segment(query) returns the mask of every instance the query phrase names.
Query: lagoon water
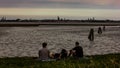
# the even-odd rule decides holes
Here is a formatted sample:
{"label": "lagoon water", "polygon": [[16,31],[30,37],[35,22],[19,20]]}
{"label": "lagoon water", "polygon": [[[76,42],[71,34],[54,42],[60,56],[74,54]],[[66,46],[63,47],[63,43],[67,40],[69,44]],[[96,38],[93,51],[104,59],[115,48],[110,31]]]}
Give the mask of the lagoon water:
{"label": "lagoon water", "polygon": [[[105,32],[104,30],[102,35],[98,35],[97,31],[99,26],[39,26],[37,27],[0,27],[0,57],[17,57],[28,56],[32,56],[37,57],[38,55],[38,50],[42,48],[41,45],[43,42],[47,42],[48,44],[48,49],[50,49],[50,51],[56,53],[56,52],[60,52],[62,48],[64,48],[68,50],[72,49],[75,45],[74,43],[77,41],[81,44],[79,45],[82,46],[84,51],[84,55],[93,55],[113,53],[120,53],[120,27],[118,26],[106,26],[106,30]],[[95,38],[94,42],[90,42],[88,39],[88,36],[90,28],[94,28],[95,32]]]}

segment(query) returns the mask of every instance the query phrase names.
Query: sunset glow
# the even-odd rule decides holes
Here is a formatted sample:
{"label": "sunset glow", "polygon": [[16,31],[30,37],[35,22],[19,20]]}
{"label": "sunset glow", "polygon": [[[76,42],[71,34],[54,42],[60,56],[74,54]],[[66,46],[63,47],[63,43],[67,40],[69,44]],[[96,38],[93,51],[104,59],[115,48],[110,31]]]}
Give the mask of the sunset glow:
{"label": "sunset glow", "polygon": [[37,0],[12,0],[10,1],[6,0],[2,1],[0,0],[0,17],[4,16],[17,15],[25,16],[25,15],[29,17],[30,15],[35,16],[48,17],[53,16],[59,16],[72,18],[72,17],[76,19],[82,18],[95,17],[99,19],[99,18],[114,19],[120,19],[120,9],[119,7],[120,1],[116,0],[73,0],[75,1],[71,0],[39,0],[41,1]]}

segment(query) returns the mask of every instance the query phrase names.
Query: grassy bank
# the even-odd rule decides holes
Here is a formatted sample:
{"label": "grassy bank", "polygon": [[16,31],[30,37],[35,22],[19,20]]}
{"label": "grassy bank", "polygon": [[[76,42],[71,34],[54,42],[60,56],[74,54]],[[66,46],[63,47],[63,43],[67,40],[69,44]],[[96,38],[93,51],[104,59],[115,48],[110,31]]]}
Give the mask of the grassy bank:
{"label": "grassy bank", "polygon": [[107,54],[109,55],[104,55],[88,56],[87,58],[83,58],[78,60],[76,60],[72,58],[67,58],[69,59],[55,61],[43,62],[35,60],[35,58],[31,57],[22,57],[18,58],[20,57],[8,58],[0,58],[0,68],[120,68],[120,54]]}

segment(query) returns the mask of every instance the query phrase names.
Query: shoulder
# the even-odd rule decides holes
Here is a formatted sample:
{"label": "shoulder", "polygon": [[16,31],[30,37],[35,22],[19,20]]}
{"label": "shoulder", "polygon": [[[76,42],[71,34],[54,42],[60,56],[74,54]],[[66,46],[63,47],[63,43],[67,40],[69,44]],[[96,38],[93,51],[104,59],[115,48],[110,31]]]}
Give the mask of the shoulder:
{"label": "shoulder", "polygon": [[45,49],[40,49],[39,52],[43,51]]}
{"label": "shoulder", "polygon": [[41,52],[41,50],[38,51]]}
{"label": "shoulder", "polygon": [[74,47],[73,50],[74,50],[78,47]]}
{"label": "shoulder", "polygon": [[50,49],[44,48],[44,50],[48,50]]}
{"label": "shoulder", "polygon": [[83,49],[81,48],[83,47],[79,46],[76,48]]}

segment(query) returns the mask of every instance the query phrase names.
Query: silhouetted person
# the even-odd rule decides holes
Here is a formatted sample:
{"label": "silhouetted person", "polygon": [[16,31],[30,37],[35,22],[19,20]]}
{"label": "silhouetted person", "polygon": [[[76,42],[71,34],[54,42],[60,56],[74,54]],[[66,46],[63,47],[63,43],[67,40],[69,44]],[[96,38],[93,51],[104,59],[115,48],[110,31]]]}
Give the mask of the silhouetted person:
{"label": "silhouetted person", "polygon": [[55,53],[54,55],[54,59],[59,60],[60,58],[60,53]]}
{"label": "silhouetted person", "polygon": [[84,57],[83,56],[83,49],[80,45],[79,47],[79,42],[77,42],[76,41],[75,46],[72,50],[73,50],[73,57],[78,58]]}
{"label": "silhouetted person", "polygon": [[105,26],[103,26],[103,31],[105,31]]}
{"label": "silhouetted person", "polygon": [[61,59],[63,59],[67,58],[68,52],[67,54],[67,50],[63,49],[62,50],[60,54],[61,54]]}
{"label": "silhouetted person", "polygon": [[98,34],[102,34],[102,30],[100,26],[98,29]]}
{"label": "silhouetted person", "polygon": [[39,59],[44,61],[45,59],[47,61],[49,58],[49,53],[50,53],[48,49],[47,48],[47,43],[43,42],[45,43],[42,43],[42,47],[44,47],[40,50],[39,51],[38,55],[39,53]]}
{"label": "silhouetted person", "polygon": [[94,29],[90,29],[89,36],[88,34],[88,38],[90,41],[94,41]]}

